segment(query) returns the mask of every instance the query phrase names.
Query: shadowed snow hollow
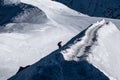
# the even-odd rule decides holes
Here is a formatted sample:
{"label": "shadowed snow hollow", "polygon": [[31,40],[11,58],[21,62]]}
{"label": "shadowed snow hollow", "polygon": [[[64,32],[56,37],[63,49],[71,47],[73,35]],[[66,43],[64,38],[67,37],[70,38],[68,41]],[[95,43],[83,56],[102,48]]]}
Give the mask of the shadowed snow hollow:
{"label": "shadowed snow hollow", "polygon": [[40,9],[34,6],[22,3],[17,4],[16,5],[14,4],[4,5],[0,6],[0,25],[4,25],[8,23],[28,23],[35,24],[38,23],[36,24],[40,23],[38,24],[46,22],[48,19],[45,13]]}

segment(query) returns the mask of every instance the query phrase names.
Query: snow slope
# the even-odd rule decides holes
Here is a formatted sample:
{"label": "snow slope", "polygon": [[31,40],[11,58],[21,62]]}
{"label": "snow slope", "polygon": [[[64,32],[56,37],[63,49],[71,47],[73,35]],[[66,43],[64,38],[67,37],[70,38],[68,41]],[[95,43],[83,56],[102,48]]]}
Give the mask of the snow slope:
{"label": "snow slope", "polygon": [[62,53],[64,56],[65,60],[74,60],[79,61],[79,57],[80,59],[83,54],[84,56],[85,51],[86,53],[90,51],[89,50],[92,46],[96,40],[97,35],[96,34],[97,30],[102,27],[105,23],[104,19],[103,21],[99,22],[96,23],[91,26],[86,32],[86,33],[83,34],[86,36],[83,37],[78,39],[79,42],[75,41],[74,44],[74,45],[69,46],[70,48],[64,50],[66,51],[62,51]]}
{"label": "snow slope", "polygon": [[[25,66],[29,64],[32,64],[37,61],[41,58],[47,55],[52,51],[58,48],[56,44],[61,40],[63,41],[63,45],[66,42],[77,33],[76,30],[71,27],[72,29],[70,30],[63,26],[67,26],[63,24],[67,23],[63,21],[62,20],[63,25],[62,25],[50,18],[48,18],[49,16],[45,14],[40,14],[45,12],[41,11],[41,10],[40,6],[38,6],[40,9],[36,8],[38,7],[33,7],[33,6],[29,8],[29,6],[26,10],[26,7],[29,5],[24,5],[20,3],[21,4],[13,5],[15,4],[10,5],[5,5],[5,8],[7,6],[8,8],[7,10],[10,10],[9,7],[16,7],[16,6],[21,8],[22,6],[23,11],[19,13],[15,16],[10,16],[7,18],[4,19],[8,21],[5,26],[1,26],[0,43],[0,54],[1,52],[0,61],[0,65],[3,65],[1,66],[0,67],[0,80],[5,80],[11,76],[16,73],[19,68],[19,66]],[[78,27],[78,23],[74,22],[73,23]],[[72,9],[71,11],[69,8],[69,12],[74,13]],[[69,18],[69,17],[65,19],[68,19],[71,23],[72,21]],[[11,12],[15,13],[16,9],[15,10],[11,11]],[[32,2],[37,4],[39,4],[36,2]],[[66,9],[66,6],[63,6],[63,8],[65,7]],[[56,17],[54,18],[57,20],[58,20]],[[45,20],[45,22],[43,21],[40,20]],[[48,7],[46,10],[49,9]],[[6,11],[4,12],[8,13]],[[76,11],[75,15],[77,13]],[[86,24],[89,25],[89,24],[90,23]],[[62,16],[61,13],[60,15]],[[45,2],[44,4],[46,4]],[[54,6],[56,6],[55,4]],[[4,8],[0,8],[2,9]],[[12,22],[11,20],[12,18]],[[59,21],[61,21],[60,19]],[[69,23],[68,25],[70,25]],[[18,11],[18,8],[17,9]]]}
{"label": "snow slope", "polygon": [[46,23],[48,24],[41,24],[41,28],[40,25],[31,25],[32,26],[33,29],[32,30],[28,30],[30,29],[29,27],[30,25],[25,25],[28,26],[28,29],[26,28],[26,32],[19,33],[16,31],[17,32],[7,33],[1,33],[0,36],[0,54],[1,52],[0,61],[0,66],[0,70],[3,70],[1,71],[0,72],[1,80],[5,80],[9,77],[16,73],[19,68],[19,66],[25,66],[29,64],[31,64],[37,61],[41,58],[49,54],[53,50],[58,48],[57,45],[56,45],[59,40],[63,40],[63,44],[68,39],[75,33],[73,33],[66,29],[61,27],[58,27],[50,23]]}
{"label": "snow slope", "polygon": [[[87,59],[88,61],[94,65],[100,70],[106,74],[111,80],[119,80],[120,78],[119,73],[120,75],[119,71],[120,69],[119,65],[120,65],[119,61],[120,49],[119,51],[120,41],[119,43],[120,35],[120,30],[111,22],[105,22],[104,20],[100,22],[98,22],[94,24],[88,29],[84,35],[85,35],[85,36],[76,40],[73,45],[69,44],[70,45],[69,48],[66,49],[62,51],[62,53],[64,56],[65,60],[69,60],[67,61],[73,60],[78,61],[83,59]],[[97,32],[95,31],[100,30]]]}
{"label": "snow slope", "polygon": [[[107,26],[105,25],[103,29],[102,27],[98,33],[99,34],[98,37],[99,37],[97,43],[98,46],[94,47],[93,51],[92,49],[92,54],[90,55],[89,56],[90,63],[94,64],[94,65],[102,71],[104,71],[105,73],[109,73],[106,75],[111,76],[114,78],[116,79],[114,80],[120,80],[120,74],[119,76],[120,72],[119,73],[120,69],[120,64],[119,60],[120,52],[119,48],[120,46],[120,40],[119,42],[120,36],[120,31],[111,21]],[[110,79],[113,80],[115,79]]]}
{"label": "snow slope", "polygon": [[[120,76],[119,75],[119,69],[120,71],[119,64],[119,57],[120,53],[119,49],[120,45],[119,42],[120,36],[120,32],[116,26],[111,22],[110,22],[103,20],[99,22],[97,22],[95,23],[85,30],[76,36],[72,39],[65,45],[60,49],[57,50],[53,52],[49,55],[39,61],[26,69],[20,72],[8,80],[22,80],[20,79],[27,80],[89,80],[87,79],[92,80],[119,80]],[[114,39],[113,37],[114,35]],[[92,62],[92,66],[91,64]]]}
{"label": "snow slope", "polygon": [[[96,18],[87,16],[70,9],[64,5],[50,0],[21,0],[22,3],[25,3],[34,6],[36,6],[35,11],[32,8],[32,11],[28,9],[24,11],[18,15],[12,18],[14,20],[11,22],[7,22],[7,24],[3,26],[2,27],[0,37],[0,54],[1,52],[0,59],[0,68],[0,80],[5,80],[17,72],[20,66],[23,66],[30,65],[49,54],[50,53],[55,50],[58,49],[57,44],[58,42],[62,40],[64,42],[61,44],[64,44],[70,39],[77,34],[88,27],[90,25],[98,20],[102,19],[100,18]],[[119,29],[120,23],[119,25],[120,21],[118,20],[110,20],[115,23],[118,27]],[[40,20],[45,20],[45,22],[41,22],[42,21]],[[40,11],[40,13],[35,13],[38,11]],[[36,22],[36,20],[39,21],[41,21],[40,22]],[[33,14],[36,14],[34,17]],[[24,22],[24,21],[28,21],[29,22]],[[43,13],[45,14],[41,14],[41,12]],[[105,20],[109,20],[111,19],[107,19]],[[32,18],[30,17],[31,15],[32,17]],[[26,17],[27,15],[27,19]]]}

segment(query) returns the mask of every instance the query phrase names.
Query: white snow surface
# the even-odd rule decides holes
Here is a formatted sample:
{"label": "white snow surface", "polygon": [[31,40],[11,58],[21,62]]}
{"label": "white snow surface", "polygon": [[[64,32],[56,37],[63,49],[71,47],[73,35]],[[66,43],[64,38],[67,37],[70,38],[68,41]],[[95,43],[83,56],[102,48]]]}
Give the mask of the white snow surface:
{"label": "white snow surface", "polygon": [[[81,56],[84,55],[85,51],[85,47],[88,45],[91,45],[92,40],[91,40],[94,36],[94,34],[97,29],[105,24],[105,20],[100,21],[102,22],[98,22],[92,25],[86,32],[84,37],[82,37],[81,41],[80,41],[76,43],[71,46],[68,46],[71,48],[64,50],[66,51],[62,51],[62,53],[64,56],[65,60],[76,60],[76,58]],[[66,54],[66,52],[67,52],[67,53]]]}
{"label": "white snow surface", "polygon": [[[101,20],[101,18],[98,18],[90,17],[86,15],[82,14],[70,9],[62,4],[49,0],[21,0],[21,2],[33,5],[39,8],[43,11],[44,11],[47,17],[48,17],[48,21],[44,23],[37,24],[23,23],[11,23],[7,24],[5,28],[9,29],[9,28],[13,27],[14,29],[14,31],[10,33],[0,33],[0,80],[5,80],[7,79],[16,73],[19,68],[19,66],[24,66],[32,64],[44,57],[56,49],[58,49],[57,44],[58,42],[62,40],[63,41],[62,45],[63,45],[74,36],[86,28],[93,23],[95,24],[88,30],[87,35],[82,38],[82,41],[75,44],[70,47],[72,47],[71,49],[67,49],[69,53],[67,53],[72,55],[63,54],[65,59],[68,60],[79,60],[75,57],[73,57],[74,55],[78,56],[78,57],[84,54],[84,47],[81,48],[80,53],[76,55],[75,51],[76,51],[77,48],[81,47],[81,44],[86,47],[86,42],[90,44],[92,37],[88,37],[88,34],[91,33],[89,36],[92,36],[94,32],[99,27],[105,22],[104,20],[101,22],[96,23],[97,20]],[[120,38],[119,31],[113,23],[111,23],[108,25],[112,27],[110,27],[106,26],[104,29],[104,26],[102,30],[102,27],[98,33],[102,36],[99,36],[97,43],[102,40],[102,45],[101,43],[92,50],[93,53],[89,55],[89,56],[88,60],[97,67],[109,76],[111,76],[118,80],[119,80],[120,77],[118,73],[119,69],[119,56],[118,56],[120,52],[118,48],[119,48],[119,42]],[[120,21],[118,20],[110,20],[113,22],[118,26],[120,26]],[[23,26],[23,31],[19,33],[19,27]],[[103,30],[106,35],[106,36],[102,34],[103,32],[102,33]],[[105,56],[105,54],[110,56]],[[102,51],[104,52],[102,54],[101,50]],[[25,13],[22,17],[25,15],[26,17]],[[109,20],[111,19],[107,19],[105,20]],[[16,26],[17,28],[14,28]],[[100,56],[104,55],[103,56],[103,57]],[[111,68],[115,67],[114,68],[114,69]],[[112,71],[110,72],[111,69]]]}
{"label": "white snow surface", "polygon": [[[93,64],[102,71],[103,71],[108,74],[106,75],[108,76],[112,76],[114,79],[119,80],[120,80],[120,74],[119,76],[120,72],[119,73],[120,69],[120,61],[119,63],[120,55],[120,49],[119,51],[120,43],[120,30],[111,22],[107,25],[106,25],[100,29],[98,33],[98,37],[99,37],[97,42],[97,46],[94,47],[94,49],[92,49],[92,54],[89,55],[88,60],[91,61],[89,62]],[[111,80],[113,80],[112,78]]]}

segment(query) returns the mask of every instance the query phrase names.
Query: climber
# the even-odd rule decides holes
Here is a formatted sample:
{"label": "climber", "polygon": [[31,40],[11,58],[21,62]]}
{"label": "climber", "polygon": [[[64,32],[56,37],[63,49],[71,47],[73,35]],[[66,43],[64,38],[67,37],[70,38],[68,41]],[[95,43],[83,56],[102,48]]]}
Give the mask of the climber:
{"label": "climber", "polygon": [[61,43],[63,42],[61,41],[59,42],[57,43],[59,44],[57,44],[60,49],[62,47]]}

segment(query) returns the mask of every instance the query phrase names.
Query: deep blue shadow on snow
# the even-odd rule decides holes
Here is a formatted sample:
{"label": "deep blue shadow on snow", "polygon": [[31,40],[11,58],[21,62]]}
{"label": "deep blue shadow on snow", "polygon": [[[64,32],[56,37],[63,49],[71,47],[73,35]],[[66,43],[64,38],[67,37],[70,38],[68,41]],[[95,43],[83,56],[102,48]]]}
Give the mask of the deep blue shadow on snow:
{"label": "deep blue shadow on snow", "polygon": [[64,62],[60,62],[62,63],[58,65],[56,64],[52,64],[51,66],[51,64],[47,66],[43,66],[43,65],[37,67],[37,70],[38,72],[34,74],[34,77],[33,75],[31,80],[108,80],[110,79],[105,76],[105,75],[92,65],[90,64],[86,61],[74,62],[76,61],[62,61]]}
{"label": "deep blue shadow on snow", "polygon": [[81,13],[86,14],[90,16],[101,17],[105,17],[109,18],[120,19],[120,4],[117,3],[120,3],[120,0],[95,0],[97,1],[93,0],[54,0],[52,1],[56,1],[60,2],[73,9],[80,12]]}
{"label": "deep blue shadow on snow", "polygon": [[[109,79],[106,75],[91,64],[84,60],[85,61],[80,61],[78,62],[74,61],[70,61],[60,60],[63,59],[62,55],[60,53],[55,55],[50,58],[49,56],[54,55],[52,54],[50,55],[45,58],[44,58],[35,64],[28,68],[20,72],[14,76],[7,80],[22,80],[20,79],[25,80],[109,80]],[[61,59],[59,58],[61,55]],[[54,60],[55,59],[57,60]]]}
{"label": "deep blue shadow on snow", "polygon": [[[86,60],[76,61],[66,61],[63,56],[60,52],[62,49],[63,48],[59,49],[53,52],[36,63],[32,65],[26,69],[23,70],[18,73],[14,76],[7,80],[110,80],[106,75],[94,66],[87,61]],[[87,29],[86,29],[71,40],[72,42],[78,38],[79,36],[79,38],[83,36],[84,36],[84,34]]]}

